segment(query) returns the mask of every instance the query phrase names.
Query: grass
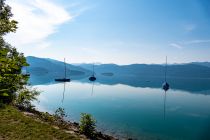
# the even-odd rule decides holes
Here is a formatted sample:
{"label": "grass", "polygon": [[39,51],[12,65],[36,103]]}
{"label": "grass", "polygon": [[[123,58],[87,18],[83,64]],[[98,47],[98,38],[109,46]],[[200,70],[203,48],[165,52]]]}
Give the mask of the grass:
{"label": "grass", "polygon": [[30,117],[26,116],[15,108],[11,106],[7,106],[4,108],[0,108],[0,140],[38,140],[63,140],[68,139],[77,140],[81,138],[79,136],[75,134],[71,134],[67,133],[63,130],[54,128],[54,127],[46,123],[41,122],[34,119]]}

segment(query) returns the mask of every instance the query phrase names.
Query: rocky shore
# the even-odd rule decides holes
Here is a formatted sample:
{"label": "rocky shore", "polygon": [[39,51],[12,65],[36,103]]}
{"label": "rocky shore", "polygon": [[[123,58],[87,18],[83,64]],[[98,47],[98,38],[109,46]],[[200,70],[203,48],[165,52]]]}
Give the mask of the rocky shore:
{"label": "rocky shore", "polygon": [[79,128],[79,123],[75,122],[67,121],[61,118],[55,118],[54,115],[50,114],[47,112],[42,112],[38,111],[35,109],[27,109],[17,106],[16,107],[19,111],[23,112],[24,115],[32,118],[42,123],[46,123],[51,125],[55,128],[57,129],[61,129],[65,131],[67,133],[79,135],[81,139],[86,139],[103,140],[118,140],[118,139],[106,134],[102,134],[104,133],[97,131],[93,132],[95,133],[95,136],[91,138],[85,135],[80,133]]}

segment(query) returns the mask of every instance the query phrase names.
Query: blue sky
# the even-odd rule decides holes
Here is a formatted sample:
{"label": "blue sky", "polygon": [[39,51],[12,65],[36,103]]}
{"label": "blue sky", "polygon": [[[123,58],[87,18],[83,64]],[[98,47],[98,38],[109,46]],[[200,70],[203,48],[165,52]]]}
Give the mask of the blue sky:
{"label": "blue sky", "polygon": [[164,63],[166,54],[170,63],[183,63],[195,61],[210,61],[210,2],[207,0],[6,0],[13,7],[14,19],[19,20],[19,28],[15,34],[9,34],[6,38],[11,44],[17,47],[20,51],[24,52],[26,56],[31,55],[39,57],[46,57],[61,60],[65,57],[69,63],[94,63],[98,62],[103,63],[132,64],[130,63]]}

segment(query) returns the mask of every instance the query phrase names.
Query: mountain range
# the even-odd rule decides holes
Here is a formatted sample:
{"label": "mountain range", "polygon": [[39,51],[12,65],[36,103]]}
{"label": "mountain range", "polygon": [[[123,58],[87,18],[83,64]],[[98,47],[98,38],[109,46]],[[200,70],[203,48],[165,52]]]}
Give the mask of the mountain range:
{"label": "mountain range", "polygon": [[[125,84],[130,86],[139,87],[155,87],[159,88],[164,80],[165,70],[165,65],[159,64],[134,64],[128,65],[106,64],[98,64],[93,66],[94,68],[97,79],[97,82],[104,84],[114,85],[115,84]],[[167,66],[167,81],[171,83],[171,87],[176,89],[191,90],[199,91],[204,90],[210,90],[210,85],[207,83],[210,83],[210,62],[191,62],[193,63],[181,64],[175,64]],[[40,58],[32,56],[27,56],[27,62],[31,65],[26,69],[31,75],[30,79],[30,83],[34,85],[39,84],[54,83],[55,78],[64,78],[64,62],[59,61],[47,58]],[[79,80],[83,82],[89,82],[88,77],[92,74],[93,64],[66,64],[67,76],[74,80]]]}

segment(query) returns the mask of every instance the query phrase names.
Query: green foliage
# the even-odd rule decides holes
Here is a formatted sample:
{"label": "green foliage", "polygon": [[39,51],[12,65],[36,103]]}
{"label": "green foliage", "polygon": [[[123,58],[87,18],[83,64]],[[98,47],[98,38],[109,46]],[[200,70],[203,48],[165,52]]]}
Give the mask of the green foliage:
{"label": "green foliage", "polygon": [[82,113],[81,115],[80,124],[80,132],[90,137],[94,137],[95,135],[96,121],[91,115],[86,113]]}
{"label": "green foliage", "polygon": [[0,109],[5,107],[5,105],[1,99],[0,100]]}
{"label": "green foliage", "polygon": [[65,112],[65,109],[60,107],[55,111],[55,114],[53,115],[54,119],[54,123],[60,127],[62,128],[66,128],[68,125],[69,124],[65,122],[64,117],[68,117],[67,116]]}
{"label": "green foliage", "polygon": [[38,118],[43,121],[48,123],[52,125],[58,126],[60,128],[65,129],[69,127],[68,121],[67,123],[64,119],[64,117],[68,116],[65,114],[65,110],[63,108],[59,108],[54,112],[56,113],[52,115],[47,112],[38,112],[35,110],[29,110],[35,113],[36,114],[38,114]]}
{"label": "green foliage", "polygon": [[3,103],[9,103],[13,101],[15,96],[16,91],[22,89],[25,84],[27,83],[28,77],[21,74],[21,70],[23,66],[27,66],[26,58],[24,57],[23,53],[19,53],[16,49],[4,41],[3,36],[7,33],[11,32],[15,32],[17,28],[17,22],[11,19],[12,16],[11,9],[8,5],[5,4],[5,0],[0,0],[0,88],[1,86],[0,93],[0,97]]}
{"label": "green foliage", "polygon": [[11,32],[15,32],[17,28],[17,24],[18,22],[14,20],[9,19],[14,15],[11,12],[11,7],[9,5],[5,4],[5,0],[0,0],[0,36],[2,36],[6,34],[7,33]]}
{"label": "green foliage", "polygon": [[57,109],[56,110],[54,116],[57,118],[65,119],[63,118],[67,116],[65,112],[65,109],[60,107]]}
{"label": "green foliage", "polygon": [[32,109],[33,107],[31,103],[31,101],[37,100],[37,96],[41,93],[39,92],[35,89],[31,89],[24,87],[24,88],[17,91],[17,96],[15,102],[16,105],[23,108],[28,109]]}
{"label": "green foliage", "polygon": [[18,90],[24,87],[22,86],[25,85],[27,83],[28,77],[21,74],[21,70],[23,66],[27,65],[26,60],[22,53],[18,53],[15,48],[14,48],[7,44],[3,45],[5,46],[0,46],[0,68],[1,66],[0,73],[0,86],[1,88],[0,93],[0,97],[6,102],[11,102],[14,98],[14,93]]}
{"label": "green foliage", "polygon": [[55,117],[47,112],[40,112],[40,116],[38,117],[42,118],[40,119],[46,122],[48,122],[52,124],[55,123],[56,120]]}
{"label": "green foliage", "polygon": [[3,140],[77,140],[81,139],[78,135],[74,134],[67,133],[61,129],[55,129],[52,125],[38,121],[31,116],[31,117],[23,115],[23,113],[11,106],[6,106],[4,109],[0,108],[0,139]]}

